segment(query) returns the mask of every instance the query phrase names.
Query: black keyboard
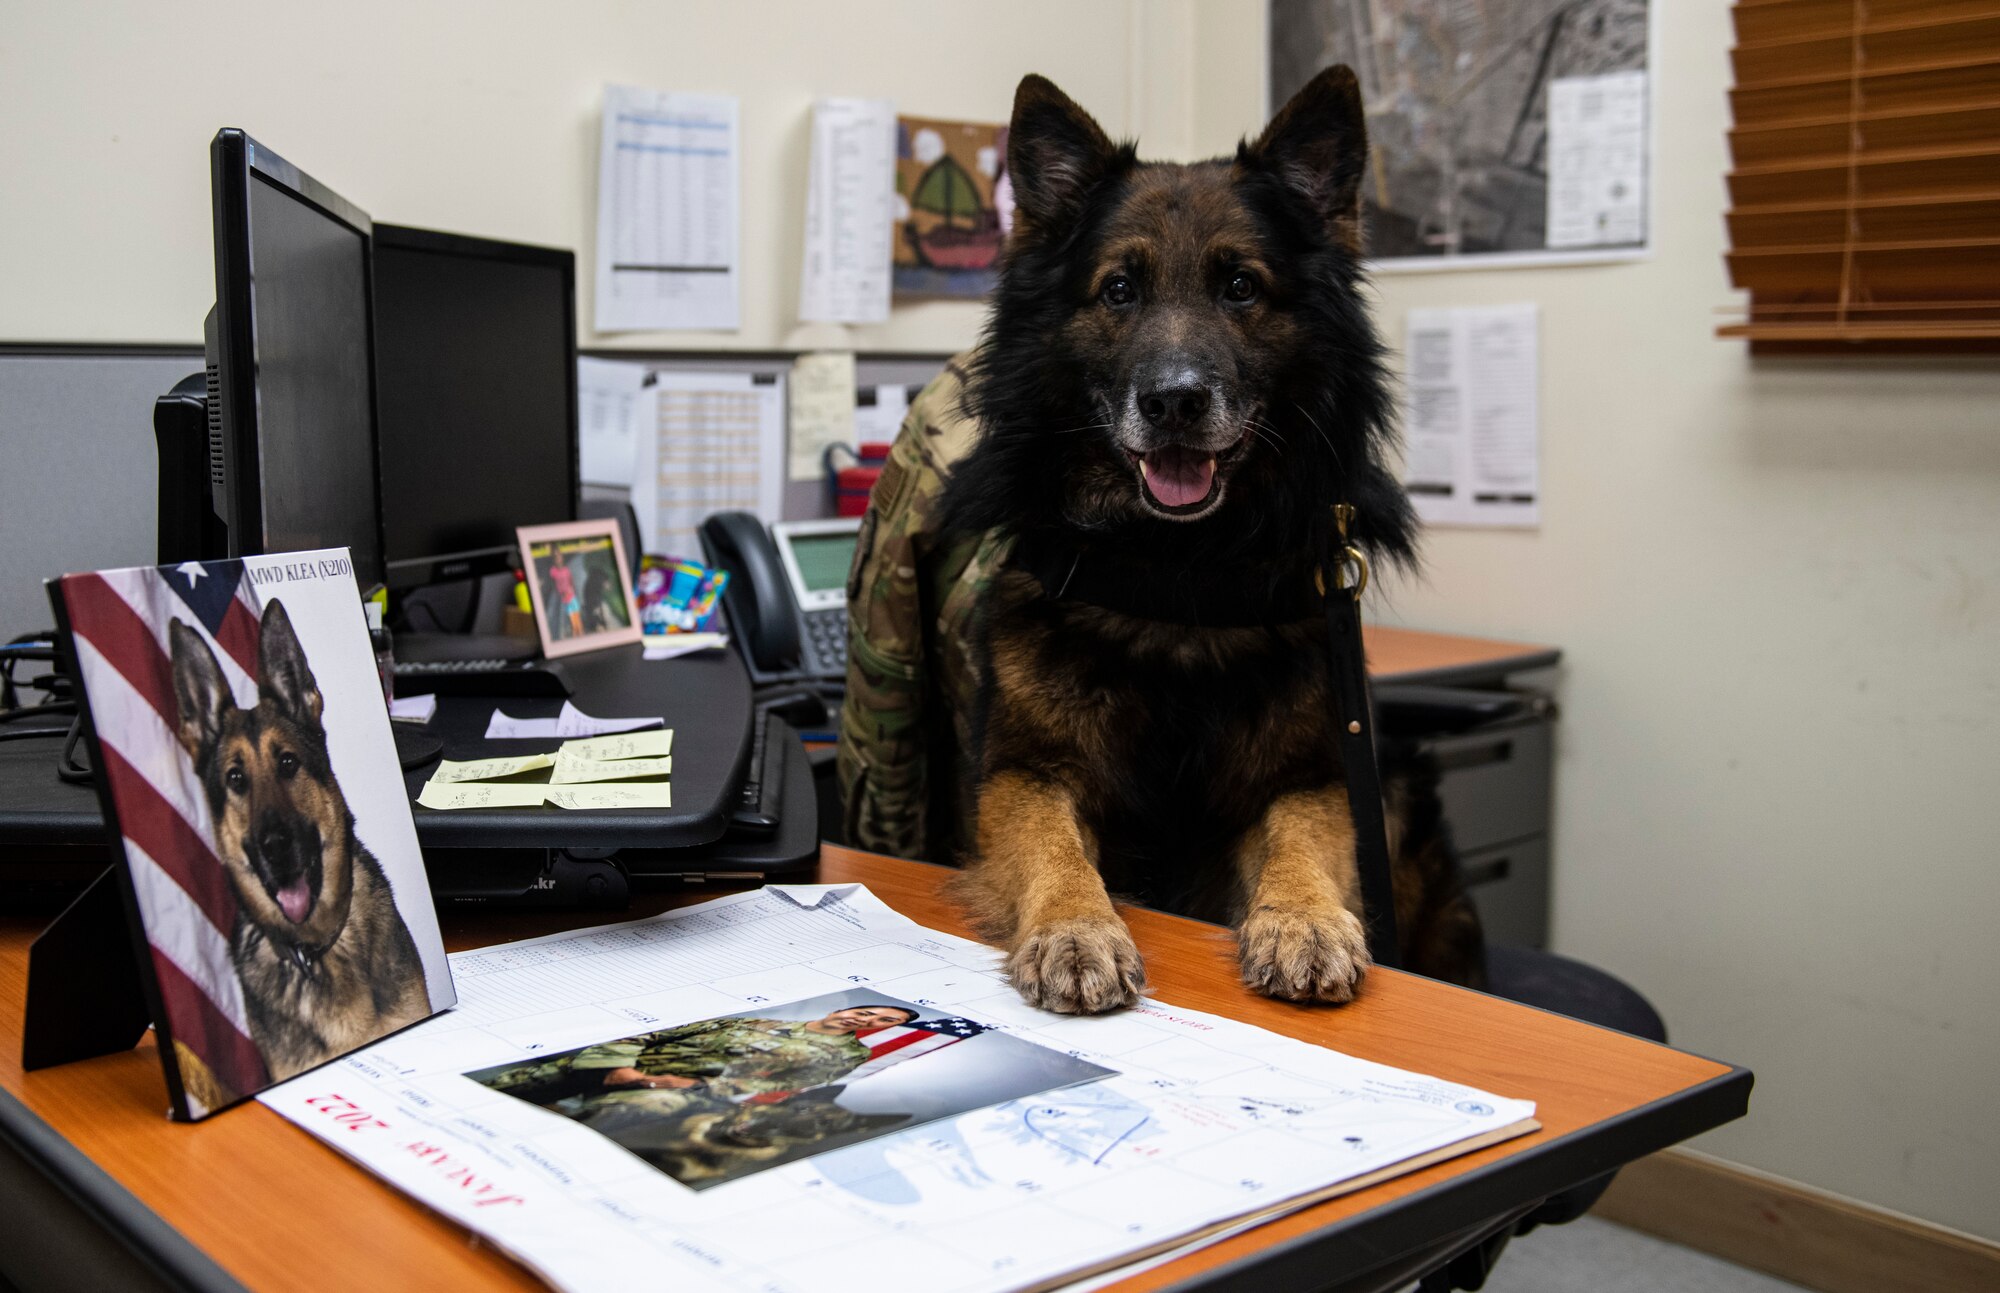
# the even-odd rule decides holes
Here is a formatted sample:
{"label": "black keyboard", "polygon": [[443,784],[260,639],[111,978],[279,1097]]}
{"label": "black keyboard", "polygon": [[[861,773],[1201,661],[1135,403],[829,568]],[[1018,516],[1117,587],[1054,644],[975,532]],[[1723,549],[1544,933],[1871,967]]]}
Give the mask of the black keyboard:
{"label": "black keyboard", "polygon": [[543,661],[485,658],[457,660],[396,660],[392,668],[398,694],[480,695],[503,696],[568,696],[568,687]]}
{"label": "black keyboard", "polygon": [[493,658],[437,661],[395,661],[393,667],[396,676],[424,677],[429,676],[499,672],[504,670],[534,667],[533,662],[515,661]]}
{"label": "black keyboard", "polygon": [[807,672],[821,675],[844,676],[847,662],[847,612],[845,606],[809,612],[804,615],[806,644],[809,657]]}

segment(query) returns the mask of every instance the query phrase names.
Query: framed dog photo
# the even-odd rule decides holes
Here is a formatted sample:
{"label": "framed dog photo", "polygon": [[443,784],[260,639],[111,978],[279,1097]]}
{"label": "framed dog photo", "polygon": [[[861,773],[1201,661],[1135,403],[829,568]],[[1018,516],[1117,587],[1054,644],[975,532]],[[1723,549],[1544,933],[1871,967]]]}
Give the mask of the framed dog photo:
{"label": "framed dog photo", "polygon": [[517,529],[517,538],[544,655],[550,658],[641,641],[643,630],[633,595],[626,555],[616,520],[602,519]]}
{"label": "framed dog photo", "polygon": [[64,576],[48,585],[60,630],[73,654],[103,811],[122,856],[126,912],[176,1119],[195,1120],[435,1014],[456,1001],[349,556],[341,549]]}

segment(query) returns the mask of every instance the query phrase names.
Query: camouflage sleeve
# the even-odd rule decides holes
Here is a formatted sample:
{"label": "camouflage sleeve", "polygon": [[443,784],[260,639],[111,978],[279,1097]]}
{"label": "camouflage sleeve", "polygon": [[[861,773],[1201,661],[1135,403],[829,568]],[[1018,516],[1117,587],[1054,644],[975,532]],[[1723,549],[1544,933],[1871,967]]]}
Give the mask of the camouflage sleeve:
{"label": "camouflage sleeve", "polygon": [[642,1041],[632,1040],[595,1045],[581,1050],[572,1058],[570,1067],[574,1070],[609,1070],[626,1067],[634,1067],[645,1049]]}
{"label": "camouflage sleeve", "polygon": [[964,371],[960,356],[914,400],[865,512],[848,584],[849,660],[846,694],[841,716],[837,766],[848,844],[902,857],[925,857],[932,760],[926,748],[938,683],[928,675],[930,619],[937,611],[931,590],[955,573],[936,569],[943,552],[939,510],[950,463],[964,452],[977,428],[960,410]]}

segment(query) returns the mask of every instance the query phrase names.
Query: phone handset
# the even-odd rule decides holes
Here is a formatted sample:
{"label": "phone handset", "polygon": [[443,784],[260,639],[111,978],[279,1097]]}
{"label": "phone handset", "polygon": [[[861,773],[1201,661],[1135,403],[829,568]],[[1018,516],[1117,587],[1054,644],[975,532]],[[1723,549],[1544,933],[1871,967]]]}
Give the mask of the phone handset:
{"label": "phone handset", "polygon": [[716,512],[701,523],[698,533],[710,564],[728,571],[732,575],[723,593],[725,609],[757,679],[798,670],[801,656],[800,613],[770,532],[756,516],[745,511]]}

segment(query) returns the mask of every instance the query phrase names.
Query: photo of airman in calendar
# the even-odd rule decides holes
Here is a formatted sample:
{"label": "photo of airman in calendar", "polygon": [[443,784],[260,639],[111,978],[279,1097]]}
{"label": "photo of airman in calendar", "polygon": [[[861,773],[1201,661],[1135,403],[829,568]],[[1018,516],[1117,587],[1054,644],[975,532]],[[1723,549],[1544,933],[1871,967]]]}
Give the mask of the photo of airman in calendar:
{"label": "photo of airman in calendar", "polygon": [[985,1023],[857,989],[673,1026],[466,1074],[478,1083],[566,1117],[605,1136],[684,1185],[699,1189],[925,1122],[1109,1075],[1111,1070],[1015,1037]]}

